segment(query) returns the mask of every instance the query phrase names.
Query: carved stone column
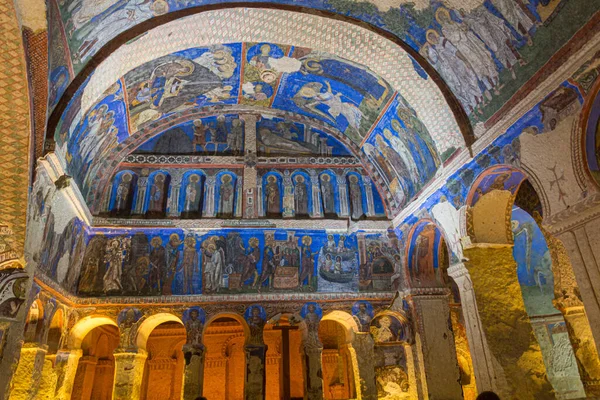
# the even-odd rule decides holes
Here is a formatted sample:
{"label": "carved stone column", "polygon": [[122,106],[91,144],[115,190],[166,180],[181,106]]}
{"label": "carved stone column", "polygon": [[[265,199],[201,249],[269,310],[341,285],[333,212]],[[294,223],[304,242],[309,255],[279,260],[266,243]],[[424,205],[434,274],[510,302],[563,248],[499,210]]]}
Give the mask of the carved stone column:
{"label": "carved stone column", "polygon": [[245,133],[244,152],[245,150],[244,164],[245,162],[243,181],[243,218],[250,219],[257,217],[257,210],[256,205],[259,200],[257,196],[257,175],[256,166],[257,160],[256,131],[256,127],[258,116],[250,114],[244,114],[239,117],[244,121]]}
{"label": "carved stone column", "polygon": [[374,342],[370,332],[356,332],[352,344],[352,346],[356,354],[356,359],[357,363],[360,386],[357,385],[357,391],[360,391],[363,400],[377,400],[377,391],[375,371],[374,352]]}
{"label": "carved stone column", "polygon": [[283,198],[283,211],[282,216],[285,218],[291,218],[295,216],[294,202],[293,183],[291,177],[290,171],[285,169],[284,173],[283,182],[284,191]]}
{"label": "carved stone column", "polygon": [[300,322],[300,329],[302,334],[301,353],[302,359],[304,366],[303,370],[304,376],[304,395],[306,400],[323,400],[323,387],[322,356],[323,346],[320,340],[318,333],[321,312],[319,307],[313,303],[309,303],[305,308],[302,316],[295,315],[289,320],[292,323]]}
{"label": "carved stone column", "polygon": [[429,398],[444,399],[462,399],[462,389],[459,383],[460,371],[459,371],[453,334],[450,328],[450,316],[447,293],[441,294],[439,290],[431,289],[425,289],[413,292],[408,298],[413,307],[415,317],[417,321],[416,326],[420,339],[422,358],[422,367],[427,372],[421,376],[425,379]]}
{"label": "carved stone column", "polygon": [[143,208],[146,196],[146,192],[148,181],[148,177],[139,177],[137,184],[137,195],[135,203],[133,206],[132,214],[143,214]]}
{"label": "carved stone column", "polygon": [[540,347],[535,336],[525,307],[517,274],[517,265],[512,253],[512,244],[484,244],[478,243],[464,248],[464,256],[468,259],[465,263],[472,282],[480,318],[492,359],[497,360],[505,375],[507,384],[497,388],[502,398],[532,399],[537,398],[554,398],[552,388],[547,379],[545,367]]}
{"label": "carved stone column", "polygon": [[171,176],[170,189],[170,193],[167,202],[168,217],[178,217],[180,214],[178,208],[181,189],[183,170],[178,169],[173,172]]}
{"label": "carved stone column", "polygon": [[203,310],[197,307],[193,307],[186,311],[183,316],[184,325],[186,330],[186,343],[182,348],[185,360],[184,381],[184,389],[183,400],[194,400],[203,394],[204,369],[205,355],[206,351],[202,341],[202,337],[205,315]]}
{"label": "carved stone column", "polygon": [[11,390],[8,399],[13,400],[27,400],[36,398],[37,391],[39,387],[42,375],[42,371],[47,350],[47,347],[36,343],[25,343],[21,349],[18,365],[13,375],[11,383]]}
{"label": "carved stone column", "polygon": [[368,176],[363,176],[363,180],[367,202],[367,208],[365,212],[368,218],[369,217],[375,216],[374,199],[373,192],[373,188],[370,177]]}
{"label": "carved stone column", "polygon": [[208,176],[205,181],[205,201],[203,213],[202,215],[206,217],[215,217],[216,213],[215,202],[215,176]]}
{"label": "carved stone column", "polygon": [[338,186],[339,194],[339,202],[340,206],[339,217],[348,217],[350,214],[349,206],[348,191],[347,182],[345,176],[337,176],[336,178]]}
{"label": "carved stone column", "polygon": [[265,399],[266,393],[266,357],[267,347],[264,342],[263,335],[264,327],[266,323],[264,308],[255,305],[249,307],[245,313],[246,318],[250,331],[250,335],[244,348],[246,357],[246,377],[244,389],[244,396],[246,400],[254,400]]}
{"label": "carved stone column", "polygon": [[600,360],[588,318],[586,314],[571,262],[566,249],[562,242],[554,237],[544,226],[539,224],[540,219],[536,218],[549,248],[552,260],[552,269],[554,277],[554,292],[555,296],[554,305],[562,313],[568,330],[569,336],[577,362],[579,373],[587,396],[600,397]]}
{"label": "carved stone column", "polygon": [[55,367],[54,367],[57,375],[56,394],[56,399],[63,400],[71,399],[74,384],[80,357],[81,359],[83,351],[80,348],[75,350],[59,351],[56,356]]}
{"label": "carved stone column", "polygon": [[498,385],[503,381],[497,382],[497,375],[504,376],[503,372],[494,370],[493,358],[490,352],[482,325],[480,319],[472,283],[468,271],[463,263],[458,263],[451,266],[448,270],[448,274],[455,282],[459,289],[462,309],[465,322],[466,333],[472,360],[476,384],[478,392],[487,391],[491,391],[498,392]]}
{"label": "carved stone column", "polygon": [[594,193],[581,202],[551,217],[544,219],[544,223],[548,225],[548,230],[565,245],[576,280],[594,340],[596,348],[600,350],[600,193]]}
{"label": "carved stone column", "polygon": [[142,349],[138,349],[137,352],[123,352],[119,348],[113,354],[115,362],[115,376],[113,390],[113,400],[137,400],[141,398],[141,389],[145,363],[148,354]]}

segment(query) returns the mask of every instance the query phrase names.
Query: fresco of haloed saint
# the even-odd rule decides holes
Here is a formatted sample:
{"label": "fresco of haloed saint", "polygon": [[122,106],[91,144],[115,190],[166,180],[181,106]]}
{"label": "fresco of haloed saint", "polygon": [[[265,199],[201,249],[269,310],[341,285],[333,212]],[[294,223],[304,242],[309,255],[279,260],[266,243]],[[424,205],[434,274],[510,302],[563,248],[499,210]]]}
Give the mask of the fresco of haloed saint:
{"label": "fresco of haloed saint", "polygon": [[127,73],[125,79],[129,101],[129,110],[132,132],[136,132],[143,127],[172,113],[212,104],[230,104],[237,103],[237,99],[239,87],[239,72],[241,44],[231,44],[215,46],[208,48],[192,48],[155,59]]}
{"label": "fresco of haloed saint", "polygon": [[431,287],[438,286],[442,280],[438,274],[438,270],[441,235],[439,230],[433,224],[420,224],[415,230],[411,238],[409,254],[408,255],[408,263],[409,277],[413,287]]}
{"label": "fresco of haloed saint", "polygon": [[555,314],[560,313],[553,307],[554,291],[554,278],[552,270],[552,261],[548,247],[542,233],[534,219],[525,211],[515,206],[512,211],[512,228],[514,239],[513,255],[517,263],[517,273],[527,312],[530,316]]}
{"label": "fresco of haloed saint", "polygon": [[342,132],[357,144],[361,143],[364,134],[371,126],[391,96],[391,88],[378,77],[370,71],[334,57],[320,53],[311,53],[300,58],[303,67],[297,72],[284,74],[281,79],[281,84],[272,105],[276,108],[297,112],[308,116],[317,118],[333,126]]}
{"label": "fresco of haloed saint", "polygon": [[93,105],[84,115],[76,114],[68,127],[63,124],[59,131],[58,143],[65,155],[68,172],[79,182],[85,197],[91,185],[91,177],[95,176],[100,163],[95,161],[104,159],[117,145],[129,137],[122,85],[119,80],[106,91],[98,102]]}
{"label": "fresco of haloed saint", "polygon": [[183,154],[195,154],[218,155],[227,154],[236,155],[243,154],[244,144],[244,122],[237,114],[220,114],[219,116],[215,116],[192,120],[173,127],[148,141],[136,149],[135,154],[164,154],[168,155]]}
{"label": "fresco of haloed saint", "polygon": [[136,295],[143,296],[163,295],[256,293],[267,292],[355,292],[359,290],[358,283],[359,258],[356,235],[328,234],[324,231],[244,230],[233,229],[214,231],[201,235],[175,230],[141,230],[125,235],[116,235],[112,232],[98,229],[89,240],[81,265],[81,271],[76,288],[77,294],[85,296]]}
{"label": "fresco of haloed saint", "polygon": [[279,118],[269,118],[263,115],[257,123],[256,131],[257,133],[257,143],[259,155],[271,156],[284,155],[293,155],[350,156],[352,155],[343,144],[331,136],[307,125],[289,121]]}
{"label": "fresco of haloed saint", "polygon": [[301,62],[296,58],[289,57],[293,52],[290,46],[285,46],[268,43],[245,43],[244,66],[244,72],[242,78],[242,92],[241,103],[267,107],[272,104],[275,92],[280,79],[283,73],[292,73],[300,70],[301,66]]}
{"label": "fresco of haloed saint", "polygon": [[[441,164],[441,159],[434,142],[426,128],[420,122],[414,112],[398,94],[368,137],[362,149],[366,156],[372,163],[394,196],[397,203],[401,205],[413,198],[434,175]],[[453,150],[444,155],[450,157]]]}

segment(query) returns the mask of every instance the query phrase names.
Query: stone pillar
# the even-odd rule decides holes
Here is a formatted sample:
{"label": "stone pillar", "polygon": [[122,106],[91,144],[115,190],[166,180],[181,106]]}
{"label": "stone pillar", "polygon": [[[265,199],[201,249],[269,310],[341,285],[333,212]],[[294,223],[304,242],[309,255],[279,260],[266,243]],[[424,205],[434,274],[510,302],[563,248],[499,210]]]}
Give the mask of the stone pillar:
{"label": "stone pillar", "polygon": [[537,398],[553,398],[554,394],[546,376],[546,371],[540,347],[536,339],[525,307],[517,274],[517,265],[512,253],[512,244],[483,244],[477,243],[464,248],[464,256],[470,261],[464,261],[472,281],[480,318],[491,354],[502,369],[506,378],[506,384],[498,388],[502,398],[532,399]]}
{"label": "stone pillar", "polygon": [[215,176],[207,176],[205,182],[205,201],[203,213],[202,215],[206,217],[215,217],[216,213],[215,202]]}
{"label": "stone pillar", "polygon": [[340,206],[339,217],[349,217],[350,214],[349,209],[349,204],[347,182],[345,176],[336,176],[337,181],[339,194],[339,202]]}
{"label": "stone pillar", "polygon": [[77,372],[79,361],[82,355],[82,349],[77,349],[75,350],[59,351],[56,356],[55,365],[55,370],[57,375],[56,394],[56,399],[63,400],[67,400],[71,399],[74,384]]}
{"label": "stone pillar", "polygon": [[450,315],[447,294],[435,289],[426,290],[419,291],[428,291],[432,294],[414,294],[409,296],[409,300],[412,304],[417,321],[416,327],[420,337],[423,367],[425,371],[424,377],[429,398],[436,399],[463,399],[461,386],[459,382],[460,376],[453,334],[450,328]]}
{"label": "stone pillar", "polygon": [[170,190],[169,197],[167,201],[167,213],[168,217],[178,217],[180,214],[178,209],[181,187],[183,170],[176,170],[171,174]]}
{"label": "stone pillar", "polygon": [[311,183],[311,191],[313,208],[312,212],[311,217],[315,218],[319,218],[323,217],[323,214],[321,198],[321,194],[319,178],[317,172],[314,170],[309,170],[310,177]]}
{"label": "stone pillar", "polygon": [[57,374],[54,366],[56,359],[56,354],[46,355],[42,371],[42,375],[39,388],[37,392],[36,400],[48,400],[55,399],[55,394],[57,382]]}
{"label": "stone pillar", "polygon": [[294,206],[294,202],[293,183],[291,177],[290,170],[284,170],[283,185],[284,190],[283,199],[283,211],[282,216],[285,218],[290,218],[294,217],[295,213]]}
{"label": "stone pillar", "polygon": [[148,177],[139,177],[137,184],[137,195],[135,203],[133,206],[133,210],[132,214],[138,214],[138,215],[143,213],[143,208],[145,200],[148,180]]}
{"label": "stone pillar", "polygon": [[244,161],[245,165],[244,169],[243,184],[243,218],[248,219],[252,219],[257,217],[257,210],[256,205],[259,200],[257,196],[257,175],[256,166],[257,160],[256,129],[258,115],[244,114],[239,117],[244,121],[245,132],[244,145],[245,156]]}
{"label": "stone pillar", "polygon": [[555,296],[554,305],[562,314],[566,324],[581,378],[585,391],[588,396],[600,397],[600,360],[590,325],[580,296],[580,292],[567,250],[561,241],[553,236],[544,226],[539,224],[539,218],[536,218],[549,248],[552,260],[552,269],[554,277],[554,292]]}
{"label": "stone pillar", "polygon": [[183,400],[195,400],[197,397],[202,396],[203,390],[204,371],[205,349],[203,345],[197,346],[187,344],[183,346],[183,351],[185,359],[184,382],[184,389]]}
{"label": "stone pillar", "polygon": [[138,349],[137,352],[122,352],[118,349],[113,355],[115,360],[115,376],[113,390],[113,400],[139,400],[141,395],[141,388],[145,362],[147,358],[147,354],[143,349]]}
{"label": "stone pillar", "polygon": [[265,399],[266,393],[266,359],[267,345],[251,345],[253,344],[244,346],[246,358],[246,371],[244,391],[244,398],[247,400],[252,400]]}
{"label": "stone pillar", "polygon": [[90,399],[91,398],[98,359],[92,356],[80,357],[78,368],[79,378],[78,382],[75,382],[72,392],[71,399],[72,400]]}
{"label": "stone pillar", "polygon": [[367,217],[371,217],[375,216],[374,199],[373,192],[373,188],[370,177],[368,176],[363,176],[363,183],[364,185],[367,202],[367,210],[365,210],[365,215],[366,213]]}
{"label": "stone pillar", "polygon": [[463,263],[458,263],[451,266],[448,270],[448,275],[455,281],[460,293],[462,311],[465,322],[466,333],[472,360],[476,384],[478,392],[487,391],[491,391],[498,392],[497,372],[503,375],[501,371],[495,371],[491,355],[480,319],[472,283],[468,271]]}
{"label": "stone pillar", "polygon": [[366,332],[356,332],[352,344],[353,349],[356,355],[357,371],[353,371],[358,374],[358,379],[360,383],[356,388],[363,400],[377,400],[377,390],[375,373],[374,350],[374,342],[370,333]]}
{"label": "stone pillar", "polygon": [[8,399],[13,400],[27,400],[36,398],[37,391],[39,387],[42,375],[47,348],[46,346],[42,346],[37,343],[25,343],[21,349],[19,361],[11,382],[11,390]]}
{"label": "stone pillar", "polygon": [[593,336],[596,348],[600,350],[600,192],[589,196],[583,201],[560,213],[543,220],[548,224],[548,229],[554,236],[560,240],[566,249],[576,280]]}

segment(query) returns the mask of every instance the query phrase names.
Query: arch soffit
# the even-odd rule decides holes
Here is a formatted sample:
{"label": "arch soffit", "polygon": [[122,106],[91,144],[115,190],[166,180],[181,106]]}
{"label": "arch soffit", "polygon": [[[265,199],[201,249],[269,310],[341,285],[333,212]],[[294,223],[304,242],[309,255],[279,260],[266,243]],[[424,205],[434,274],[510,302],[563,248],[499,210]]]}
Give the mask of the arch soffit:
{"label": "arch soffit", "polygon": [[335,310],[328,313],[322,317],[321,321],[333,321],[338,323],[344,328],[345,334],[345,343],[351,343],[354,338],[354,334],[359,331],[358,326],[354,317],[347,312],[338,310]]}
{"label": "arch soffit", "polygon": [[203,341],[207,330],[211,323],[215,321],[220,318],[230,318],[235,320],[240,323],[243,329],[243,333],[246,340],[250,337],[250,330],[246,320],[240,315],[233,313],[221,312],[223,313],[218,313],[212,316],[207,319],[204,325],[202,337],[203,337]]}
{"label": "arch soffit", "polygon": [[409,257],[411,253],[413,245],[413,240],[415,235],[418,228],[424,225],[433,225],[440,234],[444,240],[446,244],[446,250],[448,253],[448,257],[452,258],[452,253],[450,248],[448,245],[449,241],[448,237],[449,237],[442,227],[438,224],[432,219],[428,218],[422,218],[417,221],[411,228],[407,237],[407,244],[404,250],[404,263],[406,271],[408,274]]}
{"label": "arch soffit", "polygon": [[68,349],[75,350],[81,348],[81,345],[86,336],[94,329],[103,325],[110,325],[115,327],[118,329],[117,323],[111,318],[103,316],[92,316],[94,315],[85,317],[78,321],[70,331],[67,344]]}
{"label": "arch soffit", "polygon": [[136,344],[137,348],[141,349],[146,351],[148,339],[151,334],[155,328],[164,323],[171,322],[175,322],[184,325],[181,319],[173,314],[167,313],[159,313],[150,316],[144,319],[140,325],[137,332],[136,339]]}

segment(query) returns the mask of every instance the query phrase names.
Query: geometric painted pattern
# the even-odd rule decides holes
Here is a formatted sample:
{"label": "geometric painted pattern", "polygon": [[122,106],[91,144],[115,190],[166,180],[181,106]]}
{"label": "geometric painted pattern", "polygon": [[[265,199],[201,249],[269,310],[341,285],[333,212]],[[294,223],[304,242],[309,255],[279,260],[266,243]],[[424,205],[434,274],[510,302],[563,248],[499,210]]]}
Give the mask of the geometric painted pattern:
{"label": "geometric painted pattern", "polygon": [[28,189],[29,175],[29,154],[30,122],[28,86],[26,76],[26,66],[20,28],[12,0],[0,0],[0,112],[3,116],[0,120],[0,179],[2,186],[0,193],[0,224],[6,224],[14,232],[16,243],[16,251],[21,255],[24,244]]}

